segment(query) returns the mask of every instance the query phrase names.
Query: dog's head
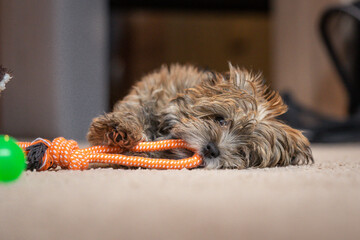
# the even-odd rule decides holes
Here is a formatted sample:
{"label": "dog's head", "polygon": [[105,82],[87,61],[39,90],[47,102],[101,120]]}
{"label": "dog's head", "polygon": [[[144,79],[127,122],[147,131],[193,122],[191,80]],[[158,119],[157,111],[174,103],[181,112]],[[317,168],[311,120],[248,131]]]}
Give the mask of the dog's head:
{"label": "dog's head", "polygon": [[191,88],[173,100],[164,117],[163,127],[170,132],[171,137],[180,138],[187,142],[203,156],[205,168],[244,168],[253,166],[260,167],[294,164],[312,161],[311,153],[307,139],[298,131],[278,121],[275,117],[284,113],[287,108],[283,103],[279,94],[267,88],[263,83],[261,75],[256,75],[230,65],[230,70],[225,74],[216,74],[209,72],[205,80],[195,88]]}

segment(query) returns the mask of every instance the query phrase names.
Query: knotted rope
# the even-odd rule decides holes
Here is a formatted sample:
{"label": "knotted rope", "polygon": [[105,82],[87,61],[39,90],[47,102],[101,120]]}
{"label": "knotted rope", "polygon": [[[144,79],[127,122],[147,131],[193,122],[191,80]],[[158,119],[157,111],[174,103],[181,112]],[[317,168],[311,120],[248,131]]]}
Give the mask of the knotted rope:
{"label": "knotted rope", "polygon": [[[79,149],[77,142],[73,140],[67,140],[62,137],[54,138],[53,142],[45,139],[39,138],[31,142],[18,142],[18,144],[25,152],[28,158],[28,169],[42,171],[59,166],[64,169],[81,170],[87,169],[90,163],[101,163],[118,164],[124,166],[138,167],[160,169],[171,169],[194,168],[199,166],[202,162],[201,156],[196,153],[191,157],[179,160],[161,159],[133,156],[118,154],[124,151],[119,147],[99,146],[95,146],[83,149]],[[161,151],[179,148],[195,151],[187,143],[182,140],[164,140],[152,142],[141,142],[130,150],[130,152],[144,152]]]}

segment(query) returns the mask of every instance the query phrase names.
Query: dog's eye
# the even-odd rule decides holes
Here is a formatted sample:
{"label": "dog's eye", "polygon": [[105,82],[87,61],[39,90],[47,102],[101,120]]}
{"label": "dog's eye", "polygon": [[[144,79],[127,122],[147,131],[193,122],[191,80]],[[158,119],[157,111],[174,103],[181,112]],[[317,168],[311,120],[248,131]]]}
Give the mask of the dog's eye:
{"label": "dog's eye", "polygon": [[220,116],[215,116],[214,121],[215,119],[215,123],[216,122],[221,126],[226,126],[228,124],[226,120],[225,121],[224,117]]}

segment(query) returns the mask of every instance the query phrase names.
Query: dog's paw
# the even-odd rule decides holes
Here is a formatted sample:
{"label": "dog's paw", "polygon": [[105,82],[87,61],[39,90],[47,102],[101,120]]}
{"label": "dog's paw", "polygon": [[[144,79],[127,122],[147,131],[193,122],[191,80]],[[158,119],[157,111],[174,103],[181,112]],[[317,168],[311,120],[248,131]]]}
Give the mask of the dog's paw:
{"label": "dog's paw", "polygon": [[126,149],[129,149],[138,144],[143,138],[138,126],[135,125],[137,124],[131,123],[127,123],[125,127],[120,122],[120,124],[116,126],[117,127],[112,126],[112,129],[107,132],[106,135],[106,144],[110,146],[119,146]]}
{"label": "dog's paw", "polygon": [[120,113],[109,113],[96,118],[92,122],[87,136],[88,140],[91,145],[100,145],[119,146],[125,149],[129,149],[139,143],[143,138],[142,129],[137,120],[133,117],[129,118],[129,115],[127,116]]}

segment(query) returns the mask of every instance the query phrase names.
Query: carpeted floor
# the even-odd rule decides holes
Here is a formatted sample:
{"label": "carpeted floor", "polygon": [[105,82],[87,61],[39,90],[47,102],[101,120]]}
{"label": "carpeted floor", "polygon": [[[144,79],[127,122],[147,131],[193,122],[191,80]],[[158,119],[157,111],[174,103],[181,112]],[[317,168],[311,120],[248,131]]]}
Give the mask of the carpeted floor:
{"label": "carpeted floor", "polygon": [[26,172],[16,183],[0,186],[0,239],[137,239],[360,239],[360,145],[328,145],[313,147],[316,164],[309,166],[263,169],[233,170],[164,170],[123,170],[101,169],[82,171]]}

